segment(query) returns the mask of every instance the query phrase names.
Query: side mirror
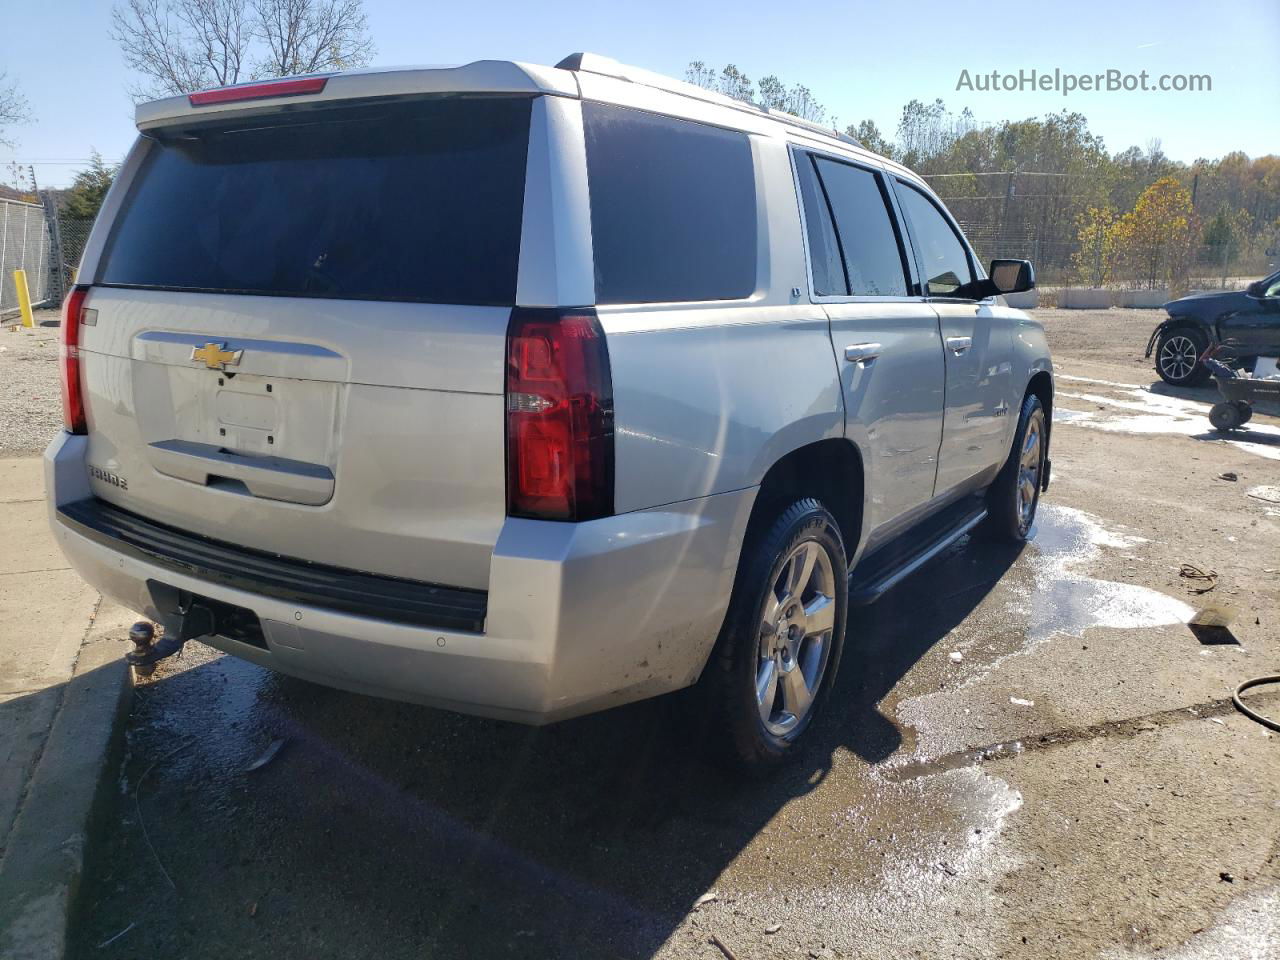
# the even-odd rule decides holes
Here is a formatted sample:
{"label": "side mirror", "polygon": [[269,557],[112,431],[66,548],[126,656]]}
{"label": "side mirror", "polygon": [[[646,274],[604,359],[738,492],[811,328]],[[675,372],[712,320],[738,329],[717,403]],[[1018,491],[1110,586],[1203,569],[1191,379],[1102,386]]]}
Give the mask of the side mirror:
{"label": "side mirror", "polygon": [[1245,291],[1247,295],[1257,298],[1263,297],[1265,292],[1264,290],[1262,281],[1254,281],[1247,286]]}
{"label": "side mirror", "polygon": [[993,259],[990,264],[989,281],[994,293],[1003,294],[1027,292],[1035,287],[1035,276],[1033,264],[1028,260],[1006,259]]}

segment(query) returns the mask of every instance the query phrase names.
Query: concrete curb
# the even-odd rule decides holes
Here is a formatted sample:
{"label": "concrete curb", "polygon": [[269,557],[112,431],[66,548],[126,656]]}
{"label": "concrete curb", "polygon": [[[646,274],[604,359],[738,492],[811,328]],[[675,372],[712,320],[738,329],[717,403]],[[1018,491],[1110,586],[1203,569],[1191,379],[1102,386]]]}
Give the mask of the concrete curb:
{"label": "concrete curb", "polygon": [[116,766],[133,690],[131,673],[122,661],[129,641],[108,637],[88,640],[81,649],[73,674],[63,692],[63,698],[0,863],[0,956],[8,960],[60,960],[65,954],[70,913],[84,867],[84,854],[92,820],[110,788],[109,774]]}

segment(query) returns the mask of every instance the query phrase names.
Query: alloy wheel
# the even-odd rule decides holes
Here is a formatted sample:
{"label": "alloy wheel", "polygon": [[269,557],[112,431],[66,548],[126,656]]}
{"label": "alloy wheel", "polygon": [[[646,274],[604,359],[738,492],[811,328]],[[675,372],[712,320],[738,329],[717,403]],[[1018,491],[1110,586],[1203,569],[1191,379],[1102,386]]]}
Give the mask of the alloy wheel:
{"label": "alloy wheel", "polygon": [[1037,413],[1028,421],[1019,457],[1018,480],[1016,490],[1019,521],[1024,529],[1029,528],[1035,511],[1040,480],[1042,455],[1043,416]]}
{"label": "alloy wheel", "polygon": [[1195,343],[1186,335],[1175,335],[1168,338],[1161,347],[1159,357],[1160,369],[1169,379],[1182,380],[1190,376],[1198,361],[1199,354]]}
{"label": "alloy wheel", "polygon": [[766,595],[760,622],[759,656],[756,680],[756,698],[761,720],[769,733],[781,737],[796,731],[808,717],[824,678],[832,644],[836,613],[834,569],[827,551],[816,541],[808,540],[795,546],[782,565],[779,573]]}

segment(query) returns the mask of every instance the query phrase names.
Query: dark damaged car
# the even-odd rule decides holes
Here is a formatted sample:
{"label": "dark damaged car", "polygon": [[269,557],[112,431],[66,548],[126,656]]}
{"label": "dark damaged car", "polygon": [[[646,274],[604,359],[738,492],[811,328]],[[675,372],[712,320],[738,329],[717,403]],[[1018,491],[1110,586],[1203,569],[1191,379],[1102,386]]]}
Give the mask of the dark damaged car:
{"label": "dark damaged car", "polygon": [[1154,351],[1156,371],[1165,382],[1177,386],[1197,386],[1207,382],[1210,373],[1199,359],[1210,345],[1231,341],[1242,366],[1251,367],[1258,355],[1271,355],[1280,341],[1280,271],[1252,283],[1245,290],[1195,294],[1165,304],[1163,308],[1169,315],[1154,331],[1147,345],[1145,356],[1151,357]]}

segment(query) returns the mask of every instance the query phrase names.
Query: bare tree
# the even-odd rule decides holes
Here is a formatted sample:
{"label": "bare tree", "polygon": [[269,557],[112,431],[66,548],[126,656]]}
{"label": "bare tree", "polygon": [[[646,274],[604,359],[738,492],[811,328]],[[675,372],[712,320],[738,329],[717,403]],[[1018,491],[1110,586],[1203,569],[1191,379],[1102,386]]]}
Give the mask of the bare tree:
{"label": "bare tree", "polygon": [[365,65],[371,58],[373,51],[361,0],[127,0],[112,11],[112,34],[121,47],[127,65],[144,77],[143,85],[131,91],[136,99],[185,93],[204,88],[227,85],[251,78],[259,79]]}
{"label": "bare tree", "polygon": [[812,122],[821,124],[825,121],[827,114],[826,108],[815,99],[811,91],[805,85],[797,84],[788,89],[783,109],[795,116]]}
{"label": "bare tree", "polygon": [[374,52],[361,0],[254,0],[258,36],[266,43],[269,54],[254,71],[260,76],[280,76],[310,73],[329,68],[346,68],[366,65]]}
{"label": "bare tree", "polygon": [[704,61],[691,61],[687,67],[685,73],[685,81],[707,90],[715,89],[717,81],[715,69],[708,67]]}
{"label": "bare tree", "polygon": [[8,80],[4,72],[0,70],[0,145],[11,147],[16,144],[6,136],[6,127],[28,122],[30,118],[28,105],[16,82]]}
{"label": "bare tree", "polygon": [[775,75],[766,75],[754,87],[749,77],[733,64],[727,65],[718,73],[703,61],[692,61],[686,69],[685,78],[690,83],[747,102],[755,102],[774,110],[783,111],[816,123],[822,123],[828,119],[827,110],[804,85],[799,84],[789,87]]}
{"label": "bare tree", "polygon": [[126,5],[112,10],[112,35],[120,45],[127,65],[145,78],[144,84],[131,91],[136,99],[178,94],[209,87],[233,84],[240,80],[252,37],[248,28],[246,0],[128,0]]}

